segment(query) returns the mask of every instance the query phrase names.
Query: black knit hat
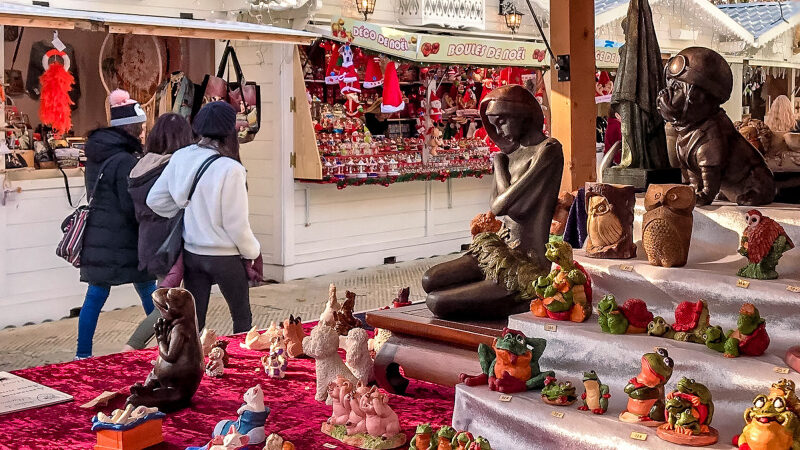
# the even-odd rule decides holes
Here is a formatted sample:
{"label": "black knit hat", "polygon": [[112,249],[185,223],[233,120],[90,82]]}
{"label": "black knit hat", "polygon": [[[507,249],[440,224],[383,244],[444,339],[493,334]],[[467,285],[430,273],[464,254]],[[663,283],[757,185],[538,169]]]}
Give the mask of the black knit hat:
{"label": "black knit hat", "polygon": [[195,117],[193,123],[193,129],[196,134],[203,137],[218,138],[222,138],[235,133],[236,117],[236,112],[232,106],[225,102],[220,101],[216,101],[207,104],[202,107]]}

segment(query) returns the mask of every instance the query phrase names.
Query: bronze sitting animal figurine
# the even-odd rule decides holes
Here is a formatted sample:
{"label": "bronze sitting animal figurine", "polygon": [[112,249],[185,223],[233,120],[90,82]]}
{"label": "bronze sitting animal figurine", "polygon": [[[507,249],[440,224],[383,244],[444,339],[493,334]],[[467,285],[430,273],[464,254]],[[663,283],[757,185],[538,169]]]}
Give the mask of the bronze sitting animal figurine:
{"label": "bronze sitting animal figurine", "polygon": [[667,87],[658,94],[658,109],[664,119],[672,123],[678,134],[677,145],[680,164],[695,192],[698,205],[708,205],[720,194],[721,198],[743,205],[764,205],[772,202],[776,193],[774,177],[763,157],[736,129],[726,114],[720,107],[730,97],[733,86],[732,70],[722,56],[710,49],[702,47],[691,47],[683,50],[669,61],[665,68]]}
{"label": "bronze sitting animal figurine", "polygon": [[162,317],[158,319],[154,327],[159,353],[154,366],[144,384],[137,383],[130,387],[131,394],[126,403],[136,406],[156,407],[163,412],[172,412],[190,406],[191,400],[199,386],[204,372],[204,359],[197,329],[194,300],[188,290],[177,288],[168,289],[162,288],[153,293],[154,304],[160,310]]}

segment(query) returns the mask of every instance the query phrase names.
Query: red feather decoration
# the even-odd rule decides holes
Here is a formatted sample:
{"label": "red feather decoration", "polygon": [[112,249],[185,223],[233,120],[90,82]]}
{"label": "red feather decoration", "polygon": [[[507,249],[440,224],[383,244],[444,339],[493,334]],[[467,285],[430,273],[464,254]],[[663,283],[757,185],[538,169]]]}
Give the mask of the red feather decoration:
{"label": "red feather decoration", "polygon": [[747,244],[748,260],[752,263],[757,263],[767,256],[771,250],[772,246],[777,238],[782,235],[786,237],[790,247],[794,246],[782,226],[777,222],[766,216],[762,216],[758,224],[753,227],[746,228],[744,234],[747,238]]}
{"label": "red feather decoration", "polygon": [[40,106],[39,116],[42,123],[52,127],[55,133],[59,137],[66,133],[72,128],[71,113],[71,106],[75,103],[70,99],[69,94],[74,83],[74,76],[68,72],[61,63],[56,62],[52,62],[44,73],[39,77],[41,89]]}

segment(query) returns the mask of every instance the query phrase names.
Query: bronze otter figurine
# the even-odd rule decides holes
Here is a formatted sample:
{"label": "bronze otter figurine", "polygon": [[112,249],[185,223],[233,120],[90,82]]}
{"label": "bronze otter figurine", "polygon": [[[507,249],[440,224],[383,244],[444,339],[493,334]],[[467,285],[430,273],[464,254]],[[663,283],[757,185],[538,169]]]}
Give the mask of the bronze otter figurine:
{"label": "bronze otter figurine", "polygon": [[761,154],[735,129],[734,125],[720,106],[729,99],[733,86],[732,71],[723,57],[713,50],[702,47],[689,47],[670,59],[665,68],[667,87],[660,92],[658,98],[658,110],[665,120],[672,123],[678,134],[677,145],[680,164],[695,192],[698,205],[708,205],[720,194],[720,198],[742,205],[763,205],[773,202],[776,192],[774,177]]}
{"label": "bronze otter figurine", "polygon": [[204,371],[204,357],[197,329],[194,300],[188,290],[177,288],[167,289],[163,288],[155,291],[152,296],[154,304],[161,313],[162,317],[158,319],[154,327],[158,346],[158,356],[153,367],[144,384],[137,383],[130,387],[131,394],[126,403],[136,406],[156,407],[163,412],[172,412],[190,406],[192,397],[200,385]]}

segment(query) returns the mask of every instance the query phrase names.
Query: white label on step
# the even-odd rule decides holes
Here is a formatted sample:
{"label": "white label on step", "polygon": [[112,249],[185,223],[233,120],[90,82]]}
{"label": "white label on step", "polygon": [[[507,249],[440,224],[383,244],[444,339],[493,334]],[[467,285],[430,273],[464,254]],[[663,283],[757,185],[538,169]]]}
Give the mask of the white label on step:
{"label": "white label on step", "polygon": [[550,332],[556,332],[557,330],[557,325],[553,324],[545,324],[544,326],[544,330]]}
{"label": "white label on step", "polygon": [[750,281],[742,280],[743,279],[738,279],[736,284],[737,286],[738,287],[746,289],[749,287],[750,283]]}
{"label": "white label on step", "polygon": [[511,395],[503,394],[501,396],[500,394],[499,400],[502,402],[509,402],[511,401],[513,397]]}
{"label": "white label on step", "polygon": [[329,443],[325,443],[324,442],[323,447],[330,449],[336,449],[337,447],[336,445]]}
{"label": "white label on step", "polygon": [[562,412],[556,411],[552,411],[551,414],[554,417],[559,419],[563,418],[565,414]]}
{"label": "white label on step", "polygon": [[786,290],[795,293],[800,293],[800,286],[796,286],[788,285],[787,286]]}
{"label": "white label on step", "polygon": [[630,265],[620,265],[620,270],[621,270],[629,272],[633,272],[634,268],[634,266]]}
{"label": "white label on step", "polygon": [[774,370],[776,373],[783,374],[788,374],[790,373],[790,369],[786,367],[775,367]]}
{"label": "white label on step", "polygon": [[632,439],[637,440],[643,441],[647,440],[648,434],[639,432],[632,432],[630,436]]}

